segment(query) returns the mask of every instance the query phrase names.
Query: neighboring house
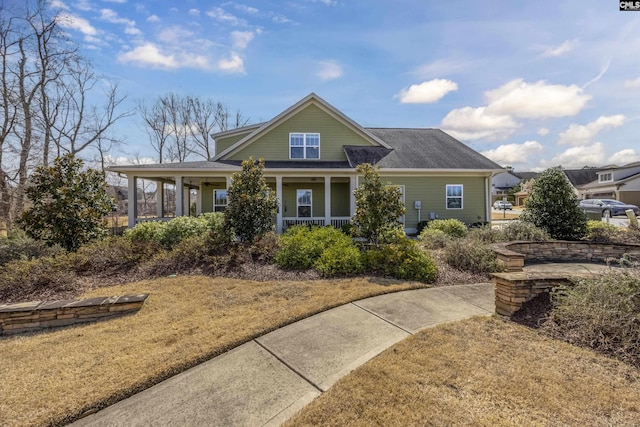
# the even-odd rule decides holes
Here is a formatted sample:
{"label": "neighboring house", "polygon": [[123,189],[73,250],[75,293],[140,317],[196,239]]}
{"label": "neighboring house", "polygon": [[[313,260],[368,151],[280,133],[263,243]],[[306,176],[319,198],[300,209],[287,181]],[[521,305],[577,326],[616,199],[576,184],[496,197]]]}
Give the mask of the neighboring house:
{"label": "neighboring house", "polygon": [[[189,188],[197,190],[196,213],[225,210],[232,174],[241,170],[241,161],[252,157],[265,159],[265,179],[278,197],[279,207],[275,221],[278,233],[295,224],[331,225],[339,227],[351,220],[355,210],[353,191],[359,183],[355,168],[362,163],[371,163],[379,166],[382,179],[401,187],[406,210],[403,220],[407,233],[416,232],[418,221],[433,218],[456,218],[468,223],[491,220],[490,183],[492,175],[504,171],[500,166],[438,129],[363,128],[324,100],[312,93],[267,122],[214,134],[217,154],[209,161],[122,166],[113,166],[109,170],[127,175],[130,195],[135,195],[136,179],[154,180],[159,183],[170,183],[181,189],[185,197],[176,199],[176,216],[187,214]],[[138,222],[137,203],[129,203],[129,227]],[[162,191],[157,198],[161,206]]]}
{"label": "neighboring house", "polygon": [[635,162],[620,166],[607,166],[598,170],[595,178],[580,188],[581,194],[584,199],[590,198],[611,199],[615,199],[626,203],[640,205],[640,162]]}
{"label": "neighboring house", "polygon": [[494,202],[497,200],[501,200],[508,195],[511,190],[521,181],[521,178],[510,170],[506,170],[508,171],[501,172],[493,176],[491,180],[491,201]]}
{"label": "neighboring house", "polygon": [[[588,168],[587,167],[580,169],[562,169],[563,172],[571,184],[576,195],[580,199],[586,199],[583,188],[588,184],[597,179],[597,174],[602,169],[594,168]],[[521,172],[515,174],[522,179],[522,187],[520,191],[515,193],[516,205],[523,205],[527,198],[536,179],[541,174],[536,172]]]}

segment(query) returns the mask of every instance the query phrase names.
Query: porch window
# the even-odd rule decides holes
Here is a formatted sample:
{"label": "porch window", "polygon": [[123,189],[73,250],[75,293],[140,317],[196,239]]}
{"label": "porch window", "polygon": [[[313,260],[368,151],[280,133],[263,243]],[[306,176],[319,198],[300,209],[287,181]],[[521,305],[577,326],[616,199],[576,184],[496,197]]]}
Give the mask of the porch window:
{"label": "porch window", "polygon": [[214,193],[214,212],[224,212],[226,209],[228,202],[227,198],[228,192],[228,190],[224,189],[222,190],[215,190]]}
{"label": "porch window", "polygon": [[446,185],[446,209],[463,209],[463,185],[455,184],[457,185]]}
{"label": "porch window", "polygon": [[312,190],[306,190],[297,190],[297,217],[312,217]]}
{"label": "porch window", "polygon": [[290,133],[290,159],[320,159],[320,133]]}

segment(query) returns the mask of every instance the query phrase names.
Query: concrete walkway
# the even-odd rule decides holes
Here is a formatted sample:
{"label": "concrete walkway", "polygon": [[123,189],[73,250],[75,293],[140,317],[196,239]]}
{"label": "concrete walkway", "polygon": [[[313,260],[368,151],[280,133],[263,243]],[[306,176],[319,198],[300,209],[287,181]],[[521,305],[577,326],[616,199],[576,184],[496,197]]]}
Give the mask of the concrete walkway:
{"label": "concrete walkway", "polygon": [[492,283],[404,291],[361,300],[332,309],[292,324],[258,338],[74,423],[73,426],[274,426],[281,424],[351,371],[399,341],[422,329],[479,315],[488,316],[494,312],[494,289]]}

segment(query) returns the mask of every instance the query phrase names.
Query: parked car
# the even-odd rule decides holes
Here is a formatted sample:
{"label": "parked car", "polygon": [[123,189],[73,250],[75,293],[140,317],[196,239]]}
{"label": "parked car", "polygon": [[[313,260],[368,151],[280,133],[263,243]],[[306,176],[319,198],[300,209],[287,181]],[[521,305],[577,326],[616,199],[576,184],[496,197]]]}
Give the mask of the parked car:
{"label": "parked car", "polygon": [[638,206],[624,203],[616,200],[608,199],[587,199],[580,201],[579,207],[587,213],[598,213],[603,217],[611,217],[621,215],[625,215],[625,211],[631,209],[636,215],[640,215],[640,210]]}
{"label": "parked car", "polygon": [[510,203],[505,201],[499,200],[493,204],[493,208],[499,210],[511,210],[513,209],[513,205]]}

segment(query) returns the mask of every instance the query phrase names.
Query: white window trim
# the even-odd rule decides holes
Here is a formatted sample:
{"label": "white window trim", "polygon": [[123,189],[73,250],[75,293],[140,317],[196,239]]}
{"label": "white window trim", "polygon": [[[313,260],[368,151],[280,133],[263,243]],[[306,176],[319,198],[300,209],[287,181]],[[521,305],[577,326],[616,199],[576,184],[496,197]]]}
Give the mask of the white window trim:
{"label": "white window trim", "polygon": [[[321,156],[321,137],[319,132],[289,132],[289,160],[320,160]],[[291,138],[293,134],[298,135],[303,135],[303,146],[294,146],[297,147],[303,147],[303,158],[293,158],[291,155],[291,150],[293,147],[291,144]],[[318,135],[318,147],[317,145],[318,153],[318,158],[307,158],[307,135]],[[312,147],[315,148],[315,146]]]}
{"label": "white window trim", "polygon": [[[313,217],[313,190],[309,189],[296,189],[296,218],[307,218],[305,217],[300,217],[299,214],[299,207],[302,206],[309,206],[310,210],[310,214],[309,218]],[[299,204],[299,200],[298,193],[298,192],[302,191],[308,191],[310,194],[310,203],[309,205],[305,204]]]}
{"label": "white window trim", "polygon": [[[464,209],[464,185],[462,184],[447,184],[445,190],[445,209],[448,210],[460,210]],[[449,208],[448,205],[448,199],[451,198],[457,198],[459,197],[461,202],[460,204],[460,208]],[[461,187],[461,195],[459,196],[448,196],[448,188],[451,187],[459,187],[457,186]]]}
{"label": "white window trim", "polygon": [[[213,212],[217,212],[216,209],[216,207],[224,207],[226,210],[226,208],[228,205],[228,189],[224,188],[222,189],[215,189],[213,195]],[[227,193],[227,198],[226,196],[227,202],[226,204],[216,204],[216,192],[218,191],[226,191]]]}

